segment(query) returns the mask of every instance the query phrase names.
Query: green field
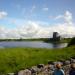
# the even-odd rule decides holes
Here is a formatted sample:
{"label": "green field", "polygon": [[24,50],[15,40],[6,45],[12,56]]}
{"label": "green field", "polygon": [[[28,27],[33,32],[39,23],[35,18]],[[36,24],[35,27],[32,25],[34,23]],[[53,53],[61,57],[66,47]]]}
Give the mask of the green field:
{"label": "green field", "polygon": [[36,65],[40,63],[41,64],[42,63],[43,64],[47,64],[47,63],[49,60],[54,61],[64,60],[69,59],[74,56],[75,56],[75,47],[74,46],[70,46],[72,47],[69,47],[61,49],[52,49],[38,48],[6,48],[0,49],[0,75],[2,75],[3,72],[5,74],[9,72],[14,72],[18,71],[23,68],[28,68],[34,65]]}

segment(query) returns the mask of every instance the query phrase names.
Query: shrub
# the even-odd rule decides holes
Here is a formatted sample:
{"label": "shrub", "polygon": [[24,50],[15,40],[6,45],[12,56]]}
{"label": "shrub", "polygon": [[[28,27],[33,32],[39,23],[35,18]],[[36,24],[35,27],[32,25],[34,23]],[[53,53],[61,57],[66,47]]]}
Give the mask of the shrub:
{"label": "shrub", "polygon": [[69,41],[68,47],[74,45],[75,45],[75,37],[73,37],[70,42]]}

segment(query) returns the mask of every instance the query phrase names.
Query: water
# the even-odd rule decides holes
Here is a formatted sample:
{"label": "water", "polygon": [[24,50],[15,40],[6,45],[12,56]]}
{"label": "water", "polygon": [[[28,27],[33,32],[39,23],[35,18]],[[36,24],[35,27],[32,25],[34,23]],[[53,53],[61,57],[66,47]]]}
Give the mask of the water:
{"label": "water", "polygon": [[7,41],[9,42],[5,41],[4,42],[0,42],[0,48],[4,48],[17,47],[26,47],[39,48],[62,48],[67,46],[67,43],[56,44],[50,43],[46,43],[42,41]]}

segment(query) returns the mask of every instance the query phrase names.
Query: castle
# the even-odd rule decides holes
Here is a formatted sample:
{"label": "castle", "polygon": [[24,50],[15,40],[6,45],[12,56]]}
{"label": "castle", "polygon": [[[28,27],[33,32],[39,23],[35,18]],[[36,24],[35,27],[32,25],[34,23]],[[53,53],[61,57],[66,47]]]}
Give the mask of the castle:
{"label": "castle", "polygon": [[58,32],[53,32],[53,39],[52,37],[53,41],[60,41],[61,38]]}

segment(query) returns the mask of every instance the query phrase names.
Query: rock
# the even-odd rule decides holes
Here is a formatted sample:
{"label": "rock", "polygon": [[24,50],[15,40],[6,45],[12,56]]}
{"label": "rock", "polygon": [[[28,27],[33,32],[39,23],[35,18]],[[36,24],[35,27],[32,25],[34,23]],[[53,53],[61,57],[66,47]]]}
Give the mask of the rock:
{"label": "rock", "polygon": [[75,63],[75,59],[71,59],[71,63]]}
{"label": "rock", "polygon": [[48,70],[44,70],[44,71],[39,74],[41,75],[51,75],[49,71]]}
{"label": "rock", "polygon": [[24,74],[24,70],[22,70],[18,72],[18,75],[23,75]]}
{"label": "rock", "polygon": [[40,64],[38,65],[37,66],[37,73],[39,73],[43,71],[44,69],[44,64]]}
{"label": "rock", "polygon": [[71,63],[70,60],[68,60],[64,62],[64,65],[69,65]]}
{"label": "rock", "polygon": [[18,75],[31,75],[31,71],[27,69],[23,70],[22,70],[18,72]]}
{"label": "rock", "polygon": [[46,65],[44,68],[44,69],[43,73],[42,71],[43,75],[52,75],[54,69],[54,65],[48,65],[50,64]]}
{"label": "rock", "polygon": [[64,72],[65,70],[65,75],[69,75],[70,67],[70,63],[69,65],[65,65],[63,68]]}
{"label": "rock", "polygon": [[46,68],[48,71],[52,70],[50,71],[54,71],[54,67],[56,66],[52,65],[49,65],[49,64],[45,66],[45,70]]}
{"label": "rock", "polygon": [[38,70],[37,66],[33,66],[31,69],[31,71],[32,75],[35,75],[36,74]]}
{"label": "rock", "polygon": [[44,64],[39,64],[38,63],[37,68],[43,68],[44,66]]}
{"label": "rock", "polygon": [[50,70],[54,71],[55,70],[54,66],[55,67],[54,65],[51,65],[49,66]]}
{"label": "rock", "polygon": [[25,69],[24,71],[24,75],[31,75],[31,71],[29,69]]}

